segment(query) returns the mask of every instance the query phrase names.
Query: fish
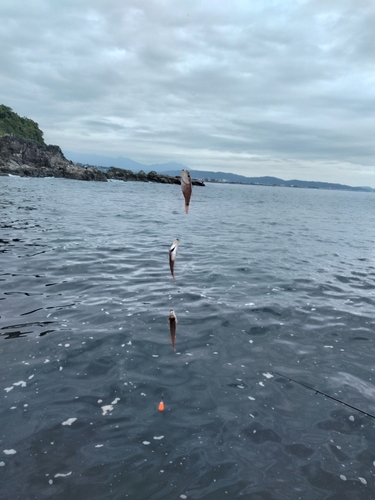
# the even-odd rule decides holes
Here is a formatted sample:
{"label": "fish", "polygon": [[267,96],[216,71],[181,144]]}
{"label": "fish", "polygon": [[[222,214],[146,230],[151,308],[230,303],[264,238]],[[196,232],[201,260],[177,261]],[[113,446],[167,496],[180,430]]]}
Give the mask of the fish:
{"label": "fish", "polygon": [[190,200],[192,193],[192,182],[190,174],[187,170],[182,169],[181,178],[180,176],[181,182],[181,187],[183,195],[185,199],[185,212],[187,215],[189,207],[190,201]]}
{"label": "fish", "polygon": [[175,352],[176,352],[175,346],[176,326],[178,322],[176,315],[173,309],[171,309],[170,312],[169,316],[170,334],[172,346]]}
{"label": "fish", "polygon": [[177,254],[177,248],[179,244],[179,239],[175,239],[172,244],[169,251],[169,260],[170,268],[173,280],[176,282],[176,280],[174,276],[174,264]]}

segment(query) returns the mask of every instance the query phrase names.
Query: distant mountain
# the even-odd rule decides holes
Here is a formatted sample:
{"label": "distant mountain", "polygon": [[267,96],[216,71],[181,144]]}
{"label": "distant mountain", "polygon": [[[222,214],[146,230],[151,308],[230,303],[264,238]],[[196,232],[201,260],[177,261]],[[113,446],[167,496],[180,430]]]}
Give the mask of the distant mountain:
{"label": "distant mountain", "polygon": [[218,171],[218,172],[195,170],[190,169],[185,165],[174,162],[169,162],[162,164],[154,164],[148,165],[137,162],[128,158],[120,157],[115,158],[91,154],[76,153],[67,151],[65,153],[66,157],[73,161],[81,163],[85,165],[94,165],[106,171],[112,166],[137,172],[141,170],[146,172],[155,171],[160,174],[164,174],[172,176],[179,176],[182,169],[188,169],[193,179],[200,179],[209,182],[237,183],[259,185],[290,187],[319,189],[361,191],[375,192],[375,189],[368,187],[354,187],[342,184],[314,181],[288,180],[284,180],[280,178],[268,176],[256,177],[248,177],[241,175],[225,172]]}
{"label": "distant mountain", "polygon": [[113,166],[124,169],[136,171],[143,170],[148,168],[147,166],[135,161],[128,158],[123,157],[119,157],[115,158],[93,154],[77,153],[69,151],[65,151],[65,156],[71,161],[85,165],[90,165],[109,168]]}
{"label": "distant mountain", "polygon": [[190,171],[188,167],[185,165],[179,163],[173,162],[167,162],[169,163],[161,164],[152,164],[148,166],[144,165],[144,168],[148,168],[157,172],[158,173],[167,173],[165,174],[171,175],[169,172],[174,171],[179,173],[173,175],[181,175],[181,170],[183,169],[187,169]]}
{"label": "distant mountain", "polygon": [[101,167],[105,167],[104,170],[112,166],[137,172],[142,169],[147,172],[151,171],[155,171],[158,173],[165,173],[169,175],[168,173],[173,170],[179,173],[175,175],[180,175],[182,169],[188,169],[188,167],[182,164],[175,162],[169,162],[161,164],[156,164],[146,165],[124,157],[119,157],[115,158],[93,154],[77,153],[70,151],[65,151],[65,155],[69,160],[86,165],[91,165]]}
{"label": "distant mountain", "polygon": [[[231,173],[221,172],[204,171],[188,169],[192,177],[197,178],[204,178],[208,180],[215,181],[229,182],[236,183],[252,183],[252,179],[257,179],[259,184],[274,184],[279,185],[279,181],[284,182],[280,179],[273,177],[259,177],[253,178]],[[169,175],[181,175],[181,169],[179,170],[168,170],[168,176]],[[167,173],[166,171],[159,173]]]}
{"label": "distant mountain", "polygon": [[[314,181],[288,180],[284,180],[280,178],[268,176],[256,177],[248,177],[230,173],[193,170],[189,170],[192,178],[201,179],[207,182],[235,183],[260,185],[288,187],[309,188],[317,189],[340,190],[375,192],[375,190],[370,187],[354,187],[337,183],[333,183]],[[170,170],[167,172],[159,172],[162,173],[167,173],[172,176],[180,175],[180,171],[176,170]]]}

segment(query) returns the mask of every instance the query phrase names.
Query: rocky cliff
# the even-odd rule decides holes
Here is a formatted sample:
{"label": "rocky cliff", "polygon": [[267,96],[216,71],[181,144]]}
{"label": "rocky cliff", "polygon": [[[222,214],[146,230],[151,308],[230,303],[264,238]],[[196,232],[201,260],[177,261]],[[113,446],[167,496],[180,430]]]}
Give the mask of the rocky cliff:
{"label": "rocky cliff", "polygon": [[40,145],[32,141],[10,135],[5,135],[0,138],[0,175],[4,175],[11,174],[20,176],[37,177],[49,177],[66,178],[82,180],[107,181],[106,175],[98,169],[93,167],[86,168],[78,165],[66,159],[61,150],[60,147],[52,145]]}
{"label": "rocky cliff", "polygon": [[[180,180],[179,176],[171,176],[159,174],[153,171],[147,174],[142,171],[135,173],[129,170],[112,167],[106,172],[105,172],[94,166],[84,166],[73,162],[66,159],[59,146],[49,145],[41,145],[29,140],[9,135],[0,136],[0,175],[7,175],[11,174],[23,177],[46,177],[65,178],[90,181],[100,181],[105,182],[109,179],[114,179],[126,181],[132,181],[153,182],[173,184],[180,184]],[[193,185],[199,185],[204,186],[203,182],[193,181]]]}

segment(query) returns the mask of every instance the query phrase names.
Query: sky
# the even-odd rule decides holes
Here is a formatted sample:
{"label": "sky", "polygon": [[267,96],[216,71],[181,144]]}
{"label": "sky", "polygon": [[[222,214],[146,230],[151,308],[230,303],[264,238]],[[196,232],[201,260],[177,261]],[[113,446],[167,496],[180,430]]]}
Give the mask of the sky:
{"label": "sky", "polygon": [[46,144],[58,144],[62,150],[116,157],[122,156],[147,164],[175,161],[194,169],[231,172],[248,176],[270,175],[282,178],[334,182],[356,186],[375,186],[375,2],[369,0],[133,0],[0,0],[0,103],[37,122],[43,131]]}

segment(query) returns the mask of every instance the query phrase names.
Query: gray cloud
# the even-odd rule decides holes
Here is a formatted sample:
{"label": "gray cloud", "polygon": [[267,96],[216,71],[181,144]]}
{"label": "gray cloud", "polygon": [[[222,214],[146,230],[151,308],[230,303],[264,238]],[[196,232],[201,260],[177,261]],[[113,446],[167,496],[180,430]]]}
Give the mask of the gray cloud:
{"label": "gray cloud", "polygon": [[0,102],[12,107],[17,113],[35,119],[44,131],[46,142],[59,144],[63,149],[116,156],[121,155],[146,163],[176,160],[195,168],[228,170],[247,175],[276,175],[286,178],[295,177],[375,186],[374,152],[374,41],[375,9],[371,0],[324,0],[228,2],[152,0],[63,0],[59,2],[4,0],[0,4],[1,25],[0,30]]}

